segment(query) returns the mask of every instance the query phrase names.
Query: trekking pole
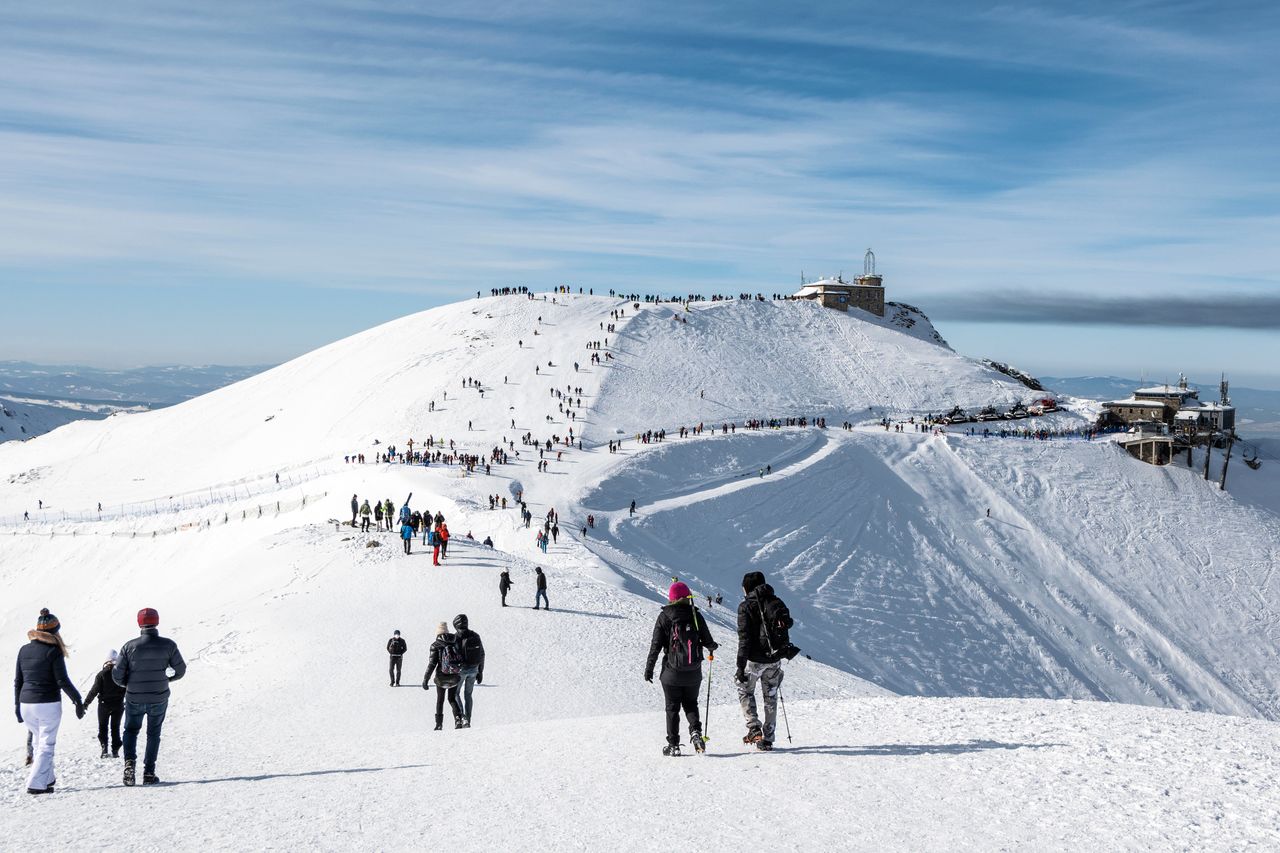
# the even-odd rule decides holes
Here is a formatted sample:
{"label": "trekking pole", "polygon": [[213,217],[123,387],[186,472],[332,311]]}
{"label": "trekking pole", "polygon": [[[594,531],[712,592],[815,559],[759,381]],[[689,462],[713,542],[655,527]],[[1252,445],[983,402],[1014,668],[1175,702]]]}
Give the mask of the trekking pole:
{"label": "trekking pole", "polygon": [[781,705],[784,718],[784,725],[786,729],[789,745],[792,741],[791,734],[789,728],[789,722],[785,707],[785,699],[780,688],[779,690],[779,698]]}
{"label": "trekking pole", "polygon": [[715,658],[712,652],[708,657],[707,693],[706,702],[706,711],[704,715],[703,736],[703,743],[709,742],[709,714],[711,690],[711,677]]}

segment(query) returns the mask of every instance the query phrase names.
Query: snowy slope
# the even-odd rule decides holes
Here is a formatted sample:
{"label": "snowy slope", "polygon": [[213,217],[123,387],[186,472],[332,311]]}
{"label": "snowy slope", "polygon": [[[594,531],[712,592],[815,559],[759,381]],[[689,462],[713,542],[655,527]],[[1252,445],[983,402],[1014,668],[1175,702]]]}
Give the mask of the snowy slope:
{"label": "snowy slope", "polygon": [[82,419],[94,420],[104,418],[122,408],[103,404],[78,403],[74,401],[60,401],[54,402],[27,398],[19,396],[0,396],[0,443],[27,440],[51,431],[71,422]]}
{"label": "snowy slope", "polygon": [[[35,800],[21,793],[21,732],[15,725],[0,779],[0,834],[62,847],[116,847],[101,818],[162,826],[134,847],[284,847],[418,849],[435,838],[468,849],[666,849],[672,791],[696,791],[697,845],[713,851],[757,843],[795,849],[989,849],[993,847],[1230,847],[1279,844],[1280,728],[1249,716],[1275,716],[1276,516],[1264,506],[1217,493],[1185,471],[1148,469],[1106,443],[1029,443],[856,429],[744,431],[640,446],[634,432],[741,418],[825,414],[834,421],[993,403],[1021,394],[1006,377],[891,326],[798,303],[699,304],[675,323],[671,307],[563,297],[482,299],[406,317],[178,407],[67,427],[0,452],[0,633],[17,643],[41,605],[55,610],[74,649],[70,671],[86,685],[104,652],[129,638],[136,609],[154,605],[192,664],[175,689],[160,770],[172,787],[118,791],[119,764],[98,761],[90,724],[67,719],[59,749],[59,795]],[[660,692],[640,678],[651,625],[673,572],[728,604],[705,611],[725,650],[711,670],[710,755],[673,762],[661,757]],[[803,656],[788,665],[785,693],[794,742],[775,756],[744,755],[729,668],[740,576],[762,568],[792,603]],[[430,732],[430,698],[417,687],[434,624],[466,611],[490,650],[473,730]],[[439,569],[422,553],[404,556],[392,534],[361,534],[342,524],[351,494],[400,501],[411,491],[415,508],[444,511],[454,535],[453,556]],[[431,436],[480,452],[509,439],[521,456],[487,476],[441,467],[343,463],[340,456]],[[489,511],[486,496],[524,492],[536,520],[553,507],[561,514],[561,540],[544,556],[513,509]],[[586,440],[540,473],[521,435],[565,436],[571,427]],[[384,643],[398,627],[411,644],[402,689],[386,686]],[[895,697],[1089,697],[1241,715],[1222,716],[1108,703]],[[619,307],[628,313],[609,342],[614,361],[590,368],[587,348]],[[552,612],[531,612],[532,565],[548,568]],[[570,422],[551,390],[582,386],[580,417]],[[509,609],[498,607],[497,574],[505,566],[517,581]],[[447,805],[461,781],[472,794],[464,810]],[[773,791],[768,821],[759,822],[760,790]],[[602,445],[625,435],[620,454]]]}

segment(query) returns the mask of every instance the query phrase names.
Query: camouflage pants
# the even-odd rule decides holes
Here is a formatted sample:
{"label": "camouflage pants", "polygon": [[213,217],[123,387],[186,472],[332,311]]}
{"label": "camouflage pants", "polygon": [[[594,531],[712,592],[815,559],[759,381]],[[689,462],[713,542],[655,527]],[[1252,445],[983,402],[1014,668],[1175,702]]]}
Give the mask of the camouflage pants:
{"label": "camouflage pants", "polygon": [[[737,684],[738,696],[748,730],[761,729],[764,741],[773,742],[775,733],[779,692],[784,676],[780,662],[770,663],[749,662],[745,666],[746,682]],[[761,685],[764,702],[765,719],[762,726],[757,711],[755,688],[758,681]]]}

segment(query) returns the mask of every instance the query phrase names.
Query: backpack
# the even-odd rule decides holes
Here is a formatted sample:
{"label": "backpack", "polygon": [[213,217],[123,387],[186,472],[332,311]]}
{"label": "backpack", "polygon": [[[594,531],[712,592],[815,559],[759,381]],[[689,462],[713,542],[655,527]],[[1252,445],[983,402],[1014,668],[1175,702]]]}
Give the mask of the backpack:
{"label": "backpack", "polygon": [[464,664],[462,651],[455,640],[442,643],[439,658],[439,671],[447,675],[458,675]]}
{"label": "backpack", "polygon": [[460,646],[463,665],[467,667],[479,667],[483,654],[483,647],[479,635],[470,631],[465,638],[459,638],[458,645]]}
{"label": "backpack", "polygon": [[771,655],[780,655],[789,658],[796,656],[791,651],[793,647],[790,640],[789,631],[794,622],[785,603],[778,597],[771,595],[763,602],[757,597],[756,602],[761,621],[761,637],[766,651]]}
{"label": "backpack", "polygon": [[665,665],[669,669],[686,672],[700,669],[702,658],[702,650],[701,637],[696,623],[698,618],[696,608],[691,607],[688,615],[672,615]]}

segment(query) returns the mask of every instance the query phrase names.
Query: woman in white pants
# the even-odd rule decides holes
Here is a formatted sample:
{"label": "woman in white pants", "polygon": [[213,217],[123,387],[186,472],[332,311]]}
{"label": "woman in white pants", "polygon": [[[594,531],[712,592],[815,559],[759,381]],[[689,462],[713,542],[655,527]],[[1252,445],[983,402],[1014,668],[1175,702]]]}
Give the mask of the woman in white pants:
{"label": "woman in white pants", "polygon": [[42,609],[34,630],[28,632],[29,643],[21,648],[18,655],[15,682],[15,710],[18,721],[25,724],[34,739],[34,759],[27,782],[27,793],[34,795],[52,793],[55,785],[54,754],[62,714],[61,693],[65,692],[75,705],[77,718],[83,718],[84,709],[81,697],[68,675],[65,664],[67,649],[60,635],[60,622],[46,609]]}

